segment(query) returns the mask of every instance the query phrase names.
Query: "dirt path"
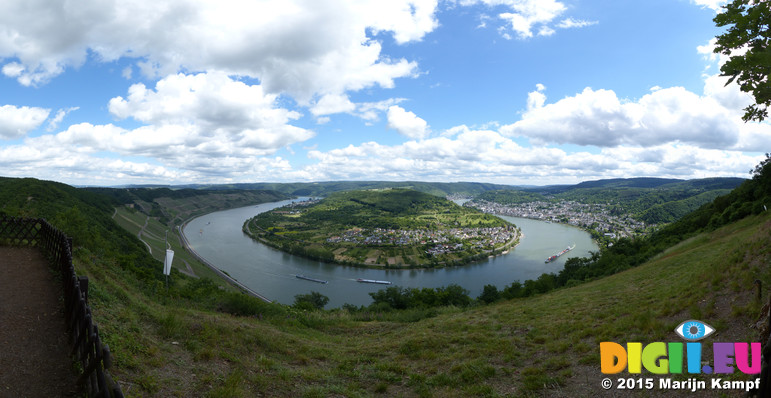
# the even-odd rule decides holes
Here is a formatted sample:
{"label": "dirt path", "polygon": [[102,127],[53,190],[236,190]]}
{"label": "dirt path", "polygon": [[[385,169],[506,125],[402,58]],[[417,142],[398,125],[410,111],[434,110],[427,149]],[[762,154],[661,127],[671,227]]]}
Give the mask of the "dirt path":
{"label": "dirt path", "polygon": [[0,247],[0,397],[76,397],[75,374],[72,364],[61,298],[61,283],[55,279],[54,274],[39,249]]}

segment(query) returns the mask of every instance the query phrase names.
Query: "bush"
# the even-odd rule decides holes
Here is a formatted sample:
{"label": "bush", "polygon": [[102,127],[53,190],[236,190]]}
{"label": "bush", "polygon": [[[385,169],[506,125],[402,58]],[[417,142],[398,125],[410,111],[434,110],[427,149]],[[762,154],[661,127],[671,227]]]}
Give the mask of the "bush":
{"label": "bush", "polygon": [[310,294],[298,295],[295,296],[294,307],[299,309],[310,310],[318,310],[323,309],[325,305],[329,302],[329,298],[325,296],[318,292],[313,291]]}
{"label": "bush", "polygon": [[261,300],[243,293],[237,292],[230,292],[225,294],[224,300],[219,308],[224,312],[235,315],[246,316],[258,315],[263,306],[263,302]]}
{"label": "bush", "polygon": [[496,286],[488,284],[484,286],[482,294],[477,299],[487,304],[489,304],[499,300],[501,298],[501,294],[498,290]]}

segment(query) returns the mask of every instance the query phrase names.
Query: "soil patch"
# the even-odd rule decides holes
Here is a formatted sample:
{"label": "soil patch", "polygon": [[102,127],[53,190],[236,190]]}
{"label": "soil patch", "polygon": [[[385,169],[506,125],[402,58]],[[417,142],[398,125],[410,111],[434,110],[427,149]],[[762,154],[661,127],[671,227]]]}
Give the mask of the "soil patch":
{"label": "soil patch", "polygon": [[71,397],[76,395],[76,377],[71,359],[63,307],[61,283],[56,280],[54,272],[49,268],[48,263],[39,250],[31,248],[0,247],[0,397]]}

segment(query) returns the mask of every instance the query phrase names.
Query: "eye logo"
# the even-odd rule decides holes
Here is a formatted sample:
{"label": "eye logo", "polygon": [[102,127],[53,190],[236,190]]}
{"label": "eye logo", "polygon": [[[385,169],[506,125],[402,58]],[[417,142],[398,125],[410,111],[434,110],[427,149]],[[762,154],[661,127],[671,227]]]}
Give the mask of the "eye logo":
{"label": "eye logo", "polygon": [[679,336],[688,341],[698,341],[710,335],[715,332],[714,328],[707,324],[697,320],[689,320],[680,324],[675,330],[675,331]]}

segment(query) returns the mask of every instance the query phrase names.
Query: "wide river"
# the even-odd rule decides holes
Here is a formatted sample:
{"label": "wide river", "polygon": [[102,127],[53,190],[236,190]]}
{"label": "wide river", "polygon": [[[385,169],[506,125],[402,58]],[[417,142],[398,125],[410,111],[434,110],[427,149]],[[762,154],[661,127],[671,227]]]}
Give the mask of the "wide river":
{"label": "wide river", "polygon": [[[242,232],[242,223],[255,215],[292,202],[288,200],[216,212],[192,219],[183,230],[192,249],[209,262],[251,289],[272,300],[291,305],[296,295],[317,291],[330,298],[327,308],[335,308],[347,303],[358,305],[368,305],[373,301],[368,294],[388,286],[355,282],[357,278],[391,281],[395,286],[410,287],[439,287],[457,283],[469,291],[472,298],[480,295],[485,285],[490,284],[502,289],[516,280],[536,279],[543,273],[560,271],[568,257],[584,257],[599,249],[587,232],[571,226],[515,217],[500,217],[517,225],[524,235],[518,246],[506,254],[464,266],[425,270],[389,270],[358,268],[310,260],[285,253],[254,241]],[[576,248],[551,263],[544,263],[545,259],[573,244]],[[329,281],[325,284],[295,278],[296,274]]]}

